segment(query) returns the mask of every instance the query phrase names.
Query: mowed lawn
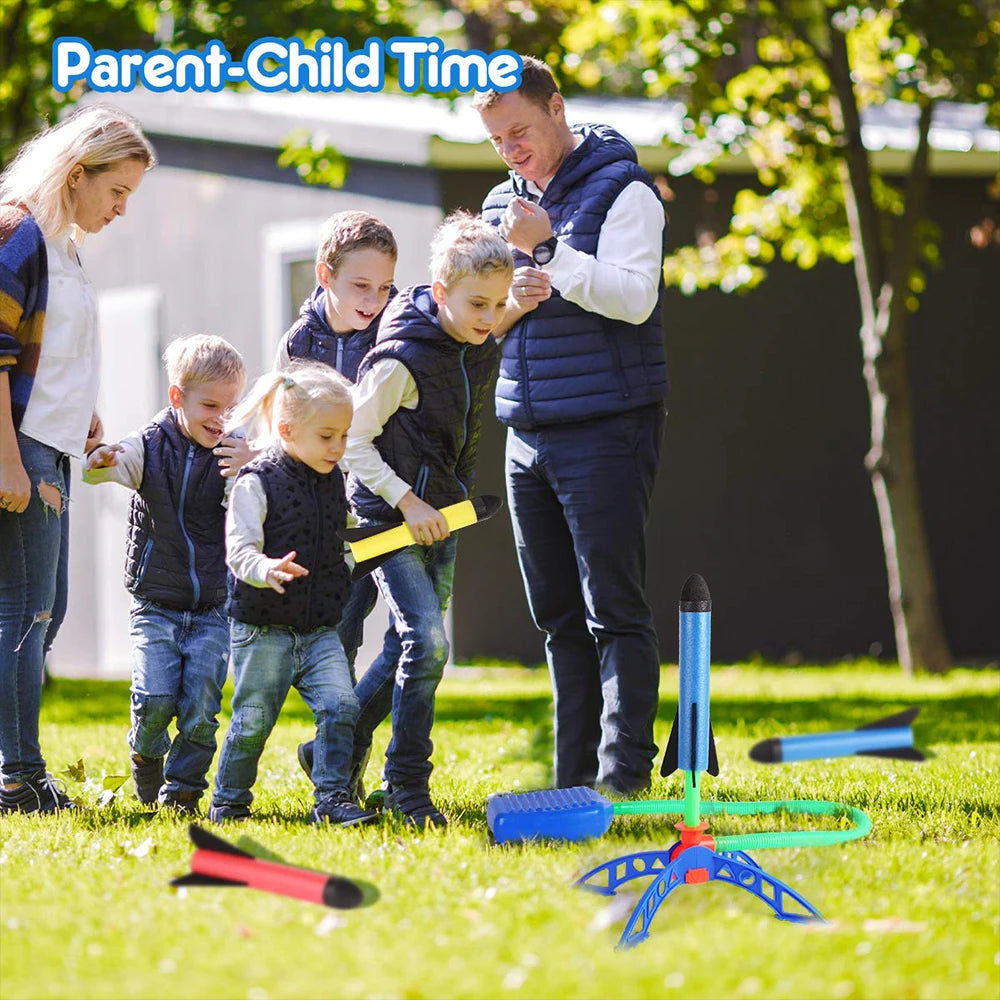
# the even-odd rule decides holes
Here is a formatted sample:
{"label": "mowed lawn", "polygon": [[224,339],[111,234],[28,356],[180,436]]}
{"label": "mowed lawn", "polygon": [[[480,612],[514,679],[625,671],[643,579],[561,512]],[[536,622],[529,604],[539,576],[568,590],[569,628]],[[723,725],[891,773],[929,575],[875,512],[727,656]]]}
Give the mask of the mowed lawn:
{"label": "mowed lawn", "polygon": [[[816,905],[829,922],[804,925],[777,921],[763,903],[731,884],[682,886],[662,903],[647,941],[628,951],[614,947],[645,882],[633,882],[615,898],[575,889],[574,880],[595,865],[628,852],[668,847],[676,838],[675,817],[618,819],[603,838],[580,844],[491,846],[485,812],[488,794],[544,787],[550,779],[551,698],[546,674],[522,669],[456,669],[440,687],[435,730],[434,797],[453,821],[447,831],[419,833],[387,821],[360,830],[316,829],[305,824],[311,788],[296,764],[295,746],[310,735],[309,712],[294,692],[263,756],[252,822],[212,830],[300,866],[347,875],[376,886],[380,897],[368,907],[345,912],[246,889],[171,889],[169,880],[187,871],[192,849],[185,820],[141,808],[129,782],[103,807],[104,778],[127,773],[128,688],[125,683],[60,680],[45,696],[41,742],[54,772],[83,759],[86,779],[66,783],[90,807],[74,815],[0,818],[0,998],[142,998],[547,998],[968,998],[998,1000],[1000,982],[1000,673],[959,670],[946,677],[907,679],[886,666],[855,664],[826,668],[713,667],[712,718],[722,772],[703,783],[706,800],[829,799],[864,809],[875,825],[869,838],[831,848],[759,850],[755,861]],[[758,738],[854,727],[917,705],[916,740],[937,755],[923,764],[859,758],[764,766],[749,761],[747,750]],[[833,826],[837,821],[747,817],[713,821],[716,834]],[[664,669],[656,741],[664,747],[676,707],[677,669]],[[657,776],[650,797],[681,798],[681,776]],[[389,735],[382,727],[376,758]]]}

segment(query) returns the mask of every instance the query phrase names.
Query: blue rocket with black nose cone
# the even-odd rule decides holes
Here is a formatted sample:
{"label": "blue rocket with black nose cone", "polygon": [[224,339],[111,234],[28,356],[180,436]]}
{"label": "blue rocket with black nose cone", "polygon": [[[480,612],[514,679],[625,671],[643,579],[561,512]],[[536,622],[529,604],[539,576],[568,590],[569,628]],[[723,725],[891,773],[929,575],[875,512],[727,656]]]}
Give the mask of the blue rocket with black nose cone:
{"label": "blue rocket with black nose cone", "polygon": [[706,771],[713,776],[718,775],[719,769],[710,718],[709,680],[711,625],[711,596],[705,580],[697,573],[688,578],[682,588],[679,603],[679,704],[661,767],[661,776],[667,776],[679,769],[686,773],[686,782],[694,789],[698,788],[698,774]]}

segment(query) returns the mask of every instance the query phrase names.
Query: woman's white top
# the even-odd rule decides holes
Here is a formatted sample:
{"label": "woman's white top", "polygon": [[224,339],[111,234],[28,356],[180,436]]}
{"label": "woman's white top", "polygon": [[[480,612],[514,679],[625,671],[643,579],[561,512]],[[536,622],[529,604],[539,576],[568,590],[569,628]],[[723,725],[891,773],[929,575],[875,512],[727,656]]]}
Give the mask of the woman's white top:
{"label": "woman's white top", "polygon": [[83,453],[98,394],[100,359],[96,291],[84,271],[67,233],[45,241],[48,261],[48,294],[40,355],[28,403],[20,428],[21,432],[64,453],[80,457]]}

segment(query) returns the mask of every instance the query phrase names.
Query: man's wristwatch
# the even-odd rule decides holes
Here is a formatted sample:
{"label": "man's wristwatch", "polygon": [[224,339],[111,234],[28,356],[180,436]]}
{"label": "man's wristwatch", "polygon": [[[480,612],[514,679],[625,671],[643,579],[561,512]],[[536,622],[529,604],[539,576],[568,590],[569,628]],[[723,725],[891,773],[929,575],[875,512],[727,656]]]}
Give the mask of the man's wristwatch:
{"label": "man's wristwatch", "polygon": [[532,256],[536,265],[544,265],[550,262],[554,256],[557,244],[557,237],[554,235],[546,240],[537,244],[532,251]]}

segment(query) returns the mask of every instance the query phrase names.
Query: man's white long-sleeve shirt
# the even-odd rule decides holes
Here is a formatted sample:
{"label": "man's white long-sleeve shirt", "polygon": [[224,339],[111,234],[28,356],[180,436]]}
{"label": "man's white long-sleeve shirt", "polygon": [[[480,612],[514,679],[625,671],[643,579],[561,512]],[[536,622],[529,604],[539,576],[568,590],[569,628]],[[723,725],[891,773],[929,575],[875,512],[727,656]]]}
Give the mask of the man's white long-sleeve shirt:
{"label": "man's white long-sleeve shirt", "polygon": [[[600,232],[595,256],[587,255],[559,239],[553,259],[542,267],[562,297],[590,312],[632,324],[639,324],[647,319],[655,307],[663,262],[662,235],[666,220],[662,205],[651,189],[642,181],[632,181],[619,194],[608,211]],[[543,192],[532,182],[527,182],[527,190],[540,199]]]}

